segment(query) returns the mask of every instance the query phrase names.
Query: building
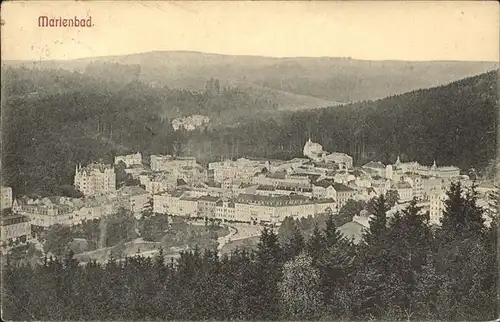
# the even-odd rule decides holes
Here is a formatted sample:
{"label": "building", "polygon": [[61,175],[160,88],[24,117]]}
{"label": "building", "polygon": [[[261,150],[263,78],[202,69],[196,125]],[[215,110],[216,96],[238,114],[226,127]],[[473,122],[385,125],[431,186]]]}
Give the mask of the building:
{"label": "building", "polygon": [[140,175],[146,171],[146,168],[141,164],[137,164],[135,165],[131,165],[131,166],[124,169],[125,173],[129,174],[131,175],[133,179],[137,179]]}
{"label": "building", "polygon": [[274,186],[281,185],[301,185],[305,186],[310,185],[310,178],[305,175],[290,175],[283,171],[284,172],[264,173],[258,174],[253,177],[252,182],[258,185],[270,185]]}
{"label": "building", "polygon": [[171,192],[167,192],[153,196],[153,212],[156,213],[164,214],[187,217],[198,217],[198,197],[190,195],[189,191],[184,189],[180,189]]}
{"label": "building", "polygon": [[11,248],[22,245],[25,245],[31,236],[31,226],[29,217],[19,214],[9,214],[11,215],[2,216],[0,219],[0,249],[3,254],[7,253]]}
{"label": "building", "polygon": [[305,158],[294,158],[294,159],[282,161],[283,160],[270,160],[268,170],[271,172],[293,172],[294,169],[297,168],[310,161],[309,159]]}
{"label": "building", "polygon": [[316,200],[297,195],[283,196],[266,196],[246,194],[241,194],[235,200],[235,220],[239,221],[255,223],[278,223],[284,220],[286,217],[297,218],[307,217],[319,213],[331,212],[335,205],[334,199],[320,199]]}
{"label": "building", "polygon": [[309,138],[307,142],[305,144],[303,150],[303,155],[315,161],[321,161],[323,157],[326,153],[323,149],[322,145],[318,143],[312,142],[310,138]]}
{"label": "building", "polygon": [[0,190],[1,195],[0,204],[0,210],[7,209],[12,207],[13,200],[12,193],[12,188],[10,187],[1,186]]}
{"label": "building", "polygon": [[353,158],[345,153],[333,152],[334,153],[327,154],[324,158],[324,162],[328,163],[332,162],[336,164],[336,166],[337,164],[339,169],[351,169],[353,166]]}
{"label": "building", "polygon": [[235,205],[234,201],[230,200],[225,200],[219,199],[216,204],[216,211],[215,218],[218,219],[225,221],[232,221],[236,220],[235,215]]}
{"label": "building", "polygon": [[170,155],[150,155],[150,165],[152,171],[165,171],[174,172],[174,169],[185,167],[194,167],[197,165],[196,158],[192,157],[174,157]]}
{"label": "building", "polygon": [[135,215],[139,214],[148,207],[151,201],[151,194],[145,190],[140,187],[134,186],[123,186],[117,193],[117,198],[122,197],[123,202],[129,204],[125,208],[131,210]]}
{"label": "building", "polygon": [[443,179],[434,177],[423,176],[422,178],[423,196],[423,200],[429,200],[432,193],[436,190],[440,190],[444,188],[444,184]]}
{"label": "building", "polygon": [[205,181],[207,177],[206,170],[201,166],[197,164],[193,166],[182,166],[175,168],[171,170],[174,175],[179,179],[189,184],[191,184]]}
{"label": "building", "polygon": [[230,160],[226,160],[221,162],[213,162],[209,163],[208,169],[213,175],[213,180],[220,183],[227,181],[235,180],[246,183],[251,183],[255,174],[266,172],[269,166],[269,162],[264,160],[252,160],[244,158],[241,158],[235,161]]}
{"label": "building", "polygon": [[334,200],[336,204],[332,210],[336,213],[342,208],[349,199],[354,199],[356,192],[355,190],[343,184],[333,181],[329,179],[325,179],[317,182],[313,184],[312,191],[313,197],[318,198],[330,198]]}
{"label": "building", "polygon": [[40,229],[44,229],[56,224],[72,226],[74,222],[74,217],[78,207],[71,202],[73,198],[59,197],[47,197],[39,199],[25,198],[24,197],[16,200],[13,209],[15,212],[29,217],[31,225],[35,228]]}
{"label": "building", "polygon": [[381,177],[386,177],[386,166],[382,163],[378,161],[377,162],[373,161],[371,161],[361,167],[364,169],[366,169],[372,172]]}
{"label": "building", "polygon": [[216,209],[217,203],[220,199],[220,198],[212,196],[202,196],[198,198],[198,216],[202,217],[211,218],[216,218]]}
{"label": "building", "polygon": [[334,163],[336,168],[341,169],[349,169],[353,167],[353,158],[347,154],[338,152],[329,153],[323,150],[323,146],[318,143],[312,142],[310,138],[305,144],[303,150],[303,155],[316,162]]}
{"label": "building", "polygon": [[408,182],[402,181],[400,181],[393,184],[392,189],[398,192],[399,196],[399,202],[405,202],[409,201],[413,199],[413,187]]}
{"label": "building", "polygon": [[172,190],[177,186],[177,181],[178,177],[173,173],[165,171],[164,172],[142,173],[139,177],[140,184],[144,186],[146,191],[152,194],[156,194],[162,192]]}
{"label": "building", "polygon": [[114,161],[115,166],[121,162],[125,162],[126,167],[131,167],[134,165],[142,165],[142,157],[141,153],[137,152],[138,153],[132,154],[119,156],[115,156]]}
{"label": "building", "polygon": [[429,211],[430,223],[436,225],[440,225],[440,221],[443,215],[444,209],[445,211],[445,206],[444,202],[447,198],[446,194],[443,189],[437,189],[432,191],[430,195],[429,202]]}
{"label": "building", "polygon": [[424,198],[424,185],[422,177],[420,175],[412,174],[408,174],[403,177],[402,180],[410,184],[412,188],[412,198],[416,198],[419,200],[423,200]]}
{"label": "building", "polygon": [[104,195],[116,192],[116,175],[113,167],[112,166],[99,163],[93,163],[82,168],[82,167],[78,165],[75,170],[74,185],[76,189],[80,191],[86,196]]}

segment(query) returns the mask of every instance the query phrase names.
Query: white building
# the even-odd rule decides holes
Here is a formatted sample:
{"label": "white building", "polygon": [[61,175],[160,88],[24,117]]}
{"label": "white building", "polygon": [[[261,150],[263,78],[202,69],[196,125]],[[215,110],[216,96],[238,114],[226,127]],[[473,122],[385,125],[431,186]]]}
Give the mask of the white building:
{"label": "white building", "polygon": [[235,205],[234,201],[228,200],[220,200],[216,202],[215,218],[220,219],[226,221],[232,221],[236,220],[235,213]]}
{"label": "white building", "polygon": [[386,177],[386,166],[382,163],[378,161],[377,162],[373,161],[371,161],[366,164],[362,166],[362,168],[370,171],[381,177]]}
{"label": "white building", "polygon": [[147,208],[152,198],[151,194],[145,190],[139,187],[135,186],[123,186],[117,193],[118,196],[123,198],[126,203],[127,201],[129,205],[128,208],[136,215],[140,214],[145,208]]}
{"label": "white building", "polygon": [[411,185],[407,182],[403,181],[400,181],[393,184],[392,189],[398,192],[399,196],[399,202],[403,203],[404,202],[411,201],[413,198],[413,189]]}
{"label": "white building", "polygon": [[401,180],[410,184],[412,188],[412,198],[414,197],[418,199],[419,200],[423,200],[424,198],[424,186],[422,177],[419,175],[413,174],[403,175],[405,176]]}
{"label": "white building", "polygon": [[437,190],[432,191],[430,195],[429,202],[429,209],[430,223],[436,225],[440,225],[440,221],[443,215],[443,211],[445,210],[445,206],[444,201],[446,200],[447,196],[444,190],[440,189],[435,189]]}
{"label": "white building", "polygon": [[99,163],[93,163],[82,168],[82,167],[78,165],[75,170],[74,185],[76,189],[80,191],[86,196],[103,195],[113,193],[116,191],[116,175],[113,167],[112,166]]}
{"label": "white building", "polygon": [[289,217],[296,219],[311,216],[318,213],[332,212],[335,205],[334,199],[323,199],[315,200],[302,196],[297,195],[283,196],[262,196],[258,195],[240,194],[235,201],[235,219],[239,221],[261,223],[278,223]]}
{"label": "white building", "polygon": [[351,169],[353,166],[353,158],[350,156],[344,153],[336,152],[332,152],[334,153],[327,154],[323,159],[325,162],[330,163],[328,162],[333,162],[338,165],[339,169]]}
{"label": "white building", "polygon": [[196,217],[198,212],[198,196],[191,196],[188,191],[184,190],[177,190],[172,192],[167,192],[153,196],[153,212],[157,213],[164,214],[187,217]]}
{"label": "white building", "polygon": [[142,163],[142,157],[141,153],[138,152],[134,154],[115,156],[114,161],[115,165],[121,162],[125,163],[127,167],[130,167],[134,165],[141,165]]}
{"label": "white building", "polygon": [[309,139],[305,144],[303,150],[303,155],[315,161],[322,161],[323,156],[327,153],[323,150],[323,149],[322,145],[318,143],[312,142],[310,138]]}
{"label": "white building", "polygon": [[0,219],[0,251],[4,254],[14,247],[22,245],[25,245],[31,236],[31,226],[29,217],[23,215],[17,214],[11,214],[13,215],[3,216]]}
{"label": "white building", "polygon": [[264,169],[268,169],[269,165],[269,162],[264,160],[259,161],[246,159],[247,158],[241,158],[235,161],[230,160],[226,160],[221,162],[213,162],[209,163],[208,169],[213,173],[213,181],[221,183],[228,180],[237,180],[241,182],[251,183],[255,174],[263,172]]}
{"label": "white building", "polygon": [[331,199],[335,201],[335,207],[331,209],[336,213],[345,205],[350,198],[354,200],[356,192],[355,190],[343,184],[335,182],[331,180],[325,179],[326,180],[321,180],[314,183],[312,189],[312,193],[315,198],[324,198]]}
{"label": "white building", "polygon": [[139,175],[140,184],[144,186],[146,191],[152,194],[156,194],[161,192],[168,191],[174,189],[177,185],[177,179],[178,179],[176,175],[172,173],[164,171],[165,172],[159,172],[147,173]]}
{"label": "white building", "polygon": [[12,198],[12,188],[10,187],[1,186],[0,189],[1,198],[0,201],[0,210],[11,208],[12,206],[13,199]]}
{"label": "white building", "polygon": [[185,167],[194,167],[197,165],[196,158],[192,157],[174,157],[170,155],[150,155],[150,165],[152,171],[166,171],[173,172],[175,169]]}

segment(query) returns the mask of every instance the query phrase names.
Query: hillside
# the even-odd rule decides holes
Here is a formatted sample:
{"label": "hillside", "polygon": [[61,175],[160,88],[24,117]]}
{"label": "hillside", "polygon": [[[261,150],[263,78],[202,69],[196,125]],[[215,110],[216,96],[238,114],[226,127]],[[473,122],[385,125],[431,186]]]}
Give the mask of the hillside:
{"label": "hillside", "polygon": [[374,159],[384,162],[394,162],[399,154],[403,160],[414,160],[430,165],[435,159],[439,165],[456,165],[464,169],[475,167],[479,170],[483,170],[495,160],[498,111],[497,101],[498,95],[498,72],[494,71],[435,88],[420,90],[375,101],[369,101],[332,108],[326,108],[317,110],[280,113],[269,119],[250,121],[235,128],[208,131],[198,135],[194,133],[184,141],[184,151],[205,159],[213,159],[222,154],[229,157],[246,156],[256,156],[274,158],[288,158],[300,156],[304,142],[310,137],[321,144],[329,151],[340,151],[352,154],[358,164]]}
{"label": "hillside", "polygon": [[[372,158],[392,163],[398,154],[405,160],[415,160],[430,165],[434,159],[441,165],[454,164],[464,169],[475,167],[480,170],[486,168],[495,157],[496,133],[498,116],[497,101],[497,72],[490,72],[435,88],[420,90],[379,100],[312,110],[282,111],[266,90],[256,86],[252,89],[262,94],[249,93],[239,88],[218,88],[214,80],[206,83],[207,89],[203,93],[152,86],[135,81],[129,83],[72,72],[7,68],[2,71],[2,178],[5,184],[13,187],[17,194],[35,192],[60,193],[63,185],[71,184],[75,164],[99,160],[111,162],[114,154],[135,151],[150,153],[172,153],[196,156],[203,162],[226,157],[248,156],[276,158],[289,158],[301,155],[303,144],[309,137],[321,143],[329,151],[341,151],[353,155],[358,165]],[[188,114],[209,115],[220,122],[194,132],[174,131],[170,123],[171,118]],[[286,92],[280,100],[291,95]]]}
{"label": "hillside", "polygon": [[[237,56],[178,51],[158,51],[130,55],[98,57],[64,61],[23,62],[16,61],[4,62],[9,65],[22,65],[40,68],[61,68],[73,71],[89,71],[89,65],[95,73],[104,68],[112,72],[106,76],[117,79],[123,77],[123,73],[115,73],[109,65],[117,64],[137,67],[134,71],[126,77],[150,83],[165,85],[171,88],[198,90],[202,90],[207,80],[214,78],[221,80],[221,86],[237,85],[243,88],[257,85],[262,88],[302,95],[302,100],[306,97],[313,97],[329,101],[344,103],[348,102],[377,99],[418,89],[439,86],[463,78],[472,76],[498,68],[498,64],[491,62],[459,62],[447,61],[425,62],[397,61],[367,61],[344,58],[321,57],[317,58],[281,58],[250,56]],[[299,101],[292,104],[303,109],[316,106],[315,102],[303,104]]]}

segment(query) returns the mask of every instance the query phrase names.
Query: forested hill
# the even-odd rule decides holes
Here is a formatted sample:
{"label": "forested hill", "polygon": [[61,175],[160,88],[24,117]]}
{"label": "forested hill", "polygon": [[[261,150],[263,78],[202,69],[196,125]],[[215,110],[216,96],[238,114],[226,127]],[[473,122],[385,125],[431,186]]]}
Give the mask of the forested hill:
{"label": "forested hill", "polygon": [[[2,183],[13,187],[16,194],[35,192],[61,193],[61,187],[72,183],[75,164],[99,160],[111,162],[114,154],[136,151],[147,153],[175,153],[195,156],[205,162],[223,157],[256,156],[275,158],[287,158],[301,155],[302,147],[309,136],[330,151],[343,151],[354,156],[358,165],[370,157],[384,162],[394,161],[397,155],[429,164],[435,159],[440,164],[454,164],[466,169],[472,166],[482,169],[495,157],[497,109],[497,72],[491,72],[440,87],[413,92],[380,100],[308,111],[282,112],[275,109],[273,102],[266,99],[247,99],[249,94],[236,88],[199,92],[148,86],[141,82],[124,83],[113,79],[104,80],[75,72],[22,69],[2,69]],[[206,128],[194,133],[173,131],[169,118],[177,113],[199,113],[209,111],[214,118],[225,118],[226,124],[231,123],[231,117],[240,116],[232,127]],[[260,111],[266,111],[265,118],[256,118]]]}
{"label": "forested hill", "polygon": [[179,89],[203,90],[206,82],[212,77],[220,80],[223,86],[237,85],[243,88],[257,86],[267,91],[300,95],[297,103],[302,108],[310,108],[315,103],[314,99],[308,104],[300,104],[305,97],[313,98],[344,103],[381,98],[421,88],[428,88],[446,84],[456,80],[486,72],[498,68],[498,62],[428,61],[372,61],[338,57],[274,57],[227,55],[185,51],[155,51],[126,55],[93,57],[71,60],[30,62],[26,61],[6,61],[5,64],[26,66],[40,68],[60,68],[72,71],[83,71],[96,73],[117,79],[124,77],[123,69],[114,65],[130,66],[134,71],[125,75],[125,78],[132,78],[147,83],[156,83]]}
{"label": "forested hill", "polygon": [[358,164],[373,159],[385,162],[394,162],[398,154],[405,160],[414,160],[430,165],[435,159],[439,165],[456,165],[464,169],[475,167],[481,170],[487,168],[495,159],[497,121],[498,117],[497,94],[497,70],[473,77],[464,79],[445,86],[416,91],[375,101],[368,101],[339,107],[282,114],[264,121],[251,121],[237,128],[205,132],[200,135],[193,134],[185,144],[186,152],[202,157],[215,158],[221,154],[228,156],[256,156],[278,158],[299,156],[308,137],[322,144],[329,151],[341,151],[353,155]]}

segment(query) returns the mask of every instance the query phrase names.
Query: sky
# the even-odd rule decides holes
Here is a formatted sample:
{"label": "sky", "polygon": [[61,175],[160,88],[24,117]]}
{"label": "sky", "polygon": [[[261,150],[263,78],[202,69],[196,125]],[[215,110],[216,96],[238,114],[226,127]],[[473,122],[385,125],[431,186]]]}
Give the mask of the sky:
{"label": "sky", "polygon": [[[77,1],[43,1],[29,2],[2,2],[1,59],[24,60],[71,59],[85,57],[127,54],[160,50],[184,50],[226,54],[283,57],[314,57],[325,56],[375,60],[434,60],[499,61],[500,24],[499,20],[500,6],[496,1],[382,2],[215,2],[193,2]],[[91,17],[93,28],[42,28],[38,26],[38,16],[45,16],[58,18]]]}

